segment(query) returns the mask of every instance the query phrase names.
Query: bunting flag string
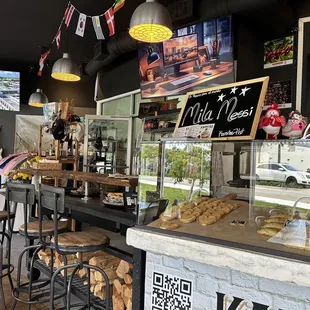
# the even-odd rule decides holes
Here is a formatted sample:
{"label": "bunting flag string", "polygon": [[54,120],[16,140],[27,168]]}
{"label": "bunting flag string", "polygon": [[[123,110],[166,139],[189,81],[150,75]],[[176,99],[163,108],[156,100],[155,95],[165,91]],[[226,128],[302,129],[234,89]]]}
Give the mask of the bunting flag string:
{"label": "bunting flag string", "polygon": [[[91,19],[94,31],[98,40],[104,40],[105,38],[102,28],[101,19],[104,15],[109,31],[109,36],[113,36],[115,33],[115,23],[114,14],[120,10],[125,4],[125,0],[115,0],[112,6],[104,13],[99,15],[93,16],[87,15],[81,12],[69,1],[60,24],[57,31],[55,36],[52,41],[52,46],[56,42],[57,49],[59,49],[61,44],[61,34],[63,23],[68,28],[71,22],[74,12],[78,12],[79,16],[76,28],[75,34],[81,37],[84,37],[87,21],[88,18]],[[51,51],[51,47],[50,49],[41,55],[39,62],[39,70],[38,75],[41,76],[47,58]]]}

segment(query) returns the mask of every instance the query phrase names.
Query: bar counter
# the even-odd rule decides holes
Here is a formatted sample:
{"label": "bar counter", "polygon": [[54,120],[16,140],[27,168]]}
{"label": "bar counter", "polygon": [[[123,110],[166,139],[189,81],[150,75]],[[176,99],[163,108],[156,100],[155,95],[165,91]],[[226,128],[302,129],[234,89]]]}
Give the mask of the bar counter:
{"label": "bar counter", "polygon": [[[189,236],[179,236],[156,230],[149,227],[136,227],[127,230],[127,244],[146,252],[145,293],[145,300],[144,309],[149,310],[162,302],[161,297],[165,290],[171,302],[176,303],[183,302],[190,309],[200,310],[205,309],[211,310],[238,309],[266,310],[270,309],[293,310],[309,309],[310,275],[310,264],[305,262],[261,253],[208,242]],[[181,287],[181,292],[170,294],[170,287],[177,287]]]}

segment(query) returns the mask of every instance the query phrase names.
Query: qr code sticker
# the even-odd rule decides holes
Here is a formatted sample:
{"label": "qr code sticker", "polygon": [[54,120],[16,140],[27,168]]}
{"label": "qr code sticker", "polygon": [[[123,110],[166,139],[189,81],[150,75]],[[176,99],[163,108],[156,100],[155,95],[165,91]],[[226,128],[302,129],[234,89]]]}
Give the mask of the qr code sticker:
{"label": "qr code sticker", "polygon": [[193,289],[192,281],[184,279],[174,276],[157,272],[153,272],[152,287],[152,310],[192,310],[192,287]]}

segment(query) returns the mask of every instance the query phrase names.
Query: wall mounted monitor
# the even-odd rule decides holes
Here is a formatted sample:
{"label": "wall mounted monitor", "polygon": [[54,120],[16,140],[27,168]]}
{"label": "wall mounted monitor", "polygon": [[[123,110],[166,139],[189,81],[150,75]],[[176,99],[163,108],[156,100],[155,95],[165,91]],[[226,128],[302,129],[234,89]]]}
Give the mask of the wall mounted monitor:
{"label": "wall mounted monitor", "polygon": [[5,71],[1,70],[0,71],[0,110],[11,111],[19,111],[20,109],[20,72]]}
{"label": "wall mounted monitor", "polygon": [[174,30],[172,38],[162,43],[155,44],[141,43],[138,44],[138,55],[141,93],[142,98],[147,98],[186,94],[187,92],[234,82],[233,63],[233,53],[232,22],[231,17],[228,16]]}

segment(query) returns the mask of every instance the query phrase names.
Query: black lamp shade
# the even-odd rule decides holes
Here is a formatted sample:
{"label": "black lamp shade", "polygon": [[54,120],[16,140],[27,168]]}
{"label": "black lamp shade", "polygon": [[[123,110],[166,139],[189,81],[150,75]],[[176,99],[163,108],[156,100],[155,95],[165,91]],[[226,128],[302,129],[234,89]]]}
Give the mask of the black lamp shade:
{"label": "black lamp shade", "polygon": [[148,56],[147,61],[148,65],[150,65],[155,62],[159,60],[160,58],[159,54],[153,50],[152,46],[148,47]]}

